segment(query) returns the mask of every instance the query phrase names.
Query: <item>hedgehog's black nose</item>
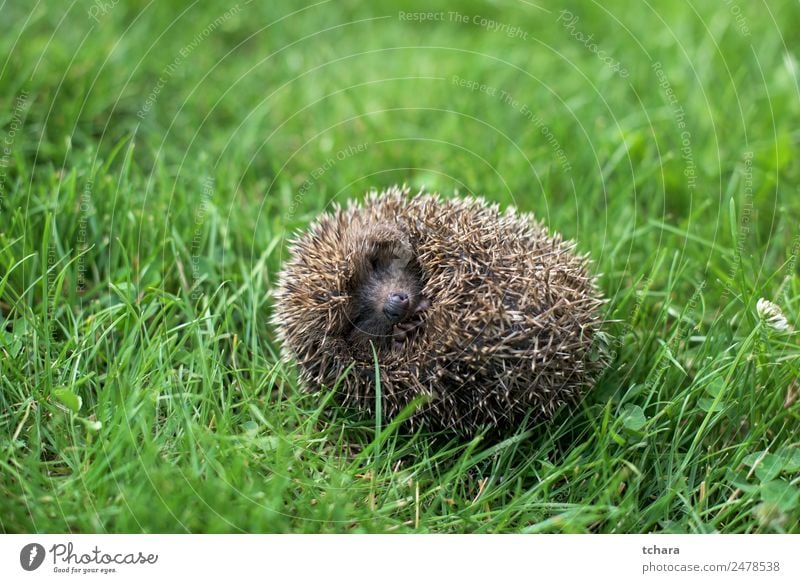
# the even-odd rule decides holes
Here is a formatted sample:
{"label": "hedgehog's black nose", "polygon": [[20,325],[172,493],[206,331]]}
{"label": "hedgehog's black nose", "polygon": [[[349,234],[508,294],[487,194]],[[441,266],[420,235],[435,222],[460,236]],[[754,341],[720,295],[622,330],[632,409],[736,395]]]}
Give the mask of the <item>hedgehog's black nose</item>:
{"label": "hedgehog's black nose", "polygon": [[388,298],[384,304],[383,311],[386,317],[393,323],[399,322],[401,320],[407,315],[410,304],[409,295],[403,292],[394,292],[389,294]]}

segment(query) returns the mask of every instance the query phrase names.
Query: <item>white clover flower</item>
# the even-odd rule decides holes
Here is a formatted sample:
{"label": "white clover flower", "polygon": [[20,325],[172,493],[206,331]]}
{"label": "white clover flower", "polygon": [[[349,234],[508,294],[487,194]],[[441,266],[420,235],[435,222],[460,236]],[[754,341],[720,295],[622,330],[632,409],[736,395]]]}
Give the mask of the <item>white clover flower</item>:
{"label": "white clover flower", "polygon": [[761,297],[757,302],[756,311],[760,318],[769,326],[778,331],[789,331],[791,328],[785,316],[779,306]]}

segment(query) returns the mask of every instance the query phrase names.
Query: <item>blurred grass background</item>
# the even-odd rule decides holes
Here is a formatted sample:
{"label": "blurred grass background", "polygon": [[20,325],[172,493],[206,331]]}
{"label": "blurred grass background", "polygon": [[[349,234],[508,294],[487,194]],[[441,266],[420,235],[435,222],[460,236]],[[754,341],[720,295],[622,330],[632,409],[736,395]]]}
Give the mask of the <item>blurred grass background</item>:
{"label": "blurred grass background", "polygon": [[[5,3],[0,9],[0,526],[4,532],[797,532],[800,527],[800,419],[797,334],[778,332],[755,313],[761,296],[778,304],[795,330],[798,324],[800,86],[796,37],[800,14],[796,2],[573,3],[568,10],[524,2],[289,3],[96,2],[52,6]],[[591,254],[609,305],[615,362],[578,411],[565,411],[551,424],[530,425],[500,443],[479,439],[465,443],[375,430],[323,397],[298,394],[294,372],[279,362],[269,318],[271,288],[289,235],[329,206],[396,183],[457,194],[478,194],[535,214]]]}

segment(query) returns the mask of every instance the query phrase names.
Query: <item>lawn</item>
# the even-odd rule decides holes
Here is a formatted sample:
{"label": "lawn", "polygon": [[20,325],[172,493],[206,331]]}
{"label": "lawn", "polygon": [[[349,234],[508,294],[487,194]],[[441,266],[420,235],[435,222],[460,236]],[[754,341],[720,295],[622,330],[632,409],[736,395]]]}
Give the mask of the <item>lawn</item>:
{"label": "lawn", "polygon": [[[798,2],[573,2],[568,11],[528,2],[232,2],[97,1],[54,4],[9,2],[0,6],[0,532],[424,532],[763,533],[800,531],[800,227],[800,67]],[[274,284],[291,236],[336,202],[362,198],[368,190],[402,183],[452,196],[474,194],[532,213],[590,254],[604,294],[612,351],[611,366],[579,406],[501,437],[411,434],[337,406],[331,393],[301,393],[292,363],[282,362],[270,319]],[[780,309],[772,318],[756,308],[762,297]]]}

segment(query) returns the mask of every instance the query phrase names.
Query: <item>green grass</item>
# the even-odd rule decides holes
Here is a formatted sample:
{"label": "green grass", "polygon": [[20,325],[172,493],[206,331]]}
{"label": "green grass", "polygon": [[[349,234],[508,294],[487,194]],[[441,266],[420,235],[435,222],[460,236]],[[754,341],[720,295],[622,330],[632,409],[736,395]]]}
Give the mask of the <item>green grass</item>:
{"label": "green grass", "polygon": [[[758,318],[754,307],[761,296],[778,304],[795,330],[800,326],[800,195],[800,94],[796,38],[800,17],[796,1],[764,3],[581,3],[572,9],[578,20],[522,2],[463,2],[457,9],[469,22],[451,21],[447,4],[248,3],[106,2],[57,5],[2,3],[0,12],[0,532],[800,532],[800,349],[797,332],[779,333]],[[606,297],[614,354],[609,370],[580,406],[498,440],[412,434],[336,407],[330,396],[301,394],[293,368],[282,363],[270,324],[271,292],[290,235],[335,201],[361,197],[366,190],[404,182],[453,194],[475,193],[534,213],[590,253]],[[408,22],[398,12],[443,11],[442,21]],[[520,28],[515,36],[471,21],[475,15]]]}

